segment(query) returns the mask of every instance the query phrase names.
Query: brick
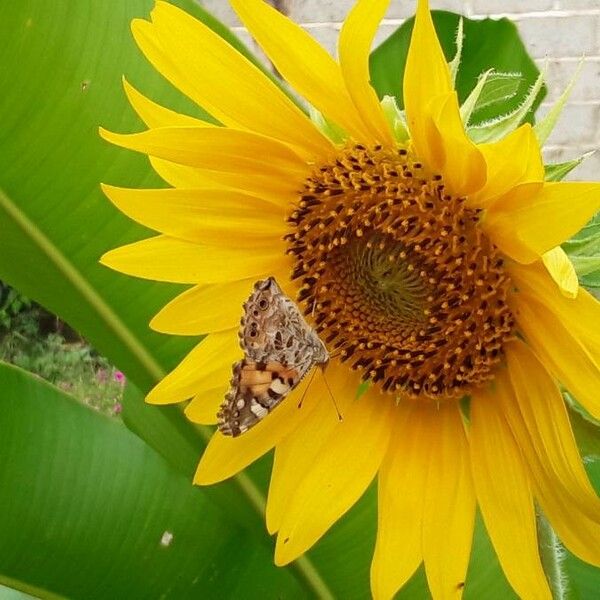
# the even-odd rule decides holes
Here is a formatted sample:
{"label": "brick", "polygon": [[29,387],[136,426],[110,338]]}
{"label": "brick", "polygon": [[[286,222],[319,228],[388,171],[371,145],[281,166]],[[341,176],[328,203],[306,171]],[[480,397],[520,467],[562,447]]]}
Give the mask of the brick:
{"label": "brick", "polygon": [[[325,47],[332,56],[337,57],[337,45],[341,24],[328,24],[308,27],[304,27],[306,31],[318,41],[321,45]],[[396,31],[398,24],[384,24],[379,27],[373,43],[373,49],[377,47]]]}
{"label": "brick", "polygon": [[382,24],[379,28],[376,34],[374,41],[373,48],[375,48],[383,42],[391,35],[396,31],[399,26],[398,24]]}
{"label": "brick", "polygon": [[[571,93],[570,102],[585,101],[596,101],[600,102],[600,57],[595,57],[585,59],[580,75]],[[548,67],[546,78],[548,89],[548,94],[545,101],[551,101],[557,99],[563,92],[573,77],[578,67],[578,60],[564,60],[548,60]],[[542,69],[545,64],[546,60],[537,60],[538,68]]]}
{"label": "brick", "polygon": [[[547,142],[548,145],[572,146],[578,148],[586,148],[595,143],[599,143],[598,134],[598,129],[600,121],[600,103],[598,104],[567,104],[564,109],[560,118],[553,132]],[[540,109],[537,117],[542,119],[551,105],[544,103]]]}
{"label": "brick", "polygon": [[236,27],[241,25],[240,21],[227,0],[196,0],[200,5],[226,25],[232,27]]}
{"label": "brick", "polygon": [[289,12],[289,16],[295,21],[301,23],[338,23],[343,21],[346,15],[355,2],[352,0],[288,0],[287,4]]}
{"label": "brick", "polygon": [[331,24],[332,25],[326,25],[307,28],[307,30],[321,45],[325,47],[332,56],[337,56],[337,41],[339,34],[339,26]]}
{"label": "brick", "polygon": [[264,65],[271,71],[272,66],[270,62],[260,47],[246,29],[236,28],[233,30],[235,34],[254,55]]}
{"label": "brick", "polygon": [[475,14],[483,15],[505,13],[513,13],[534,12],[538,11],[549,10],[554,8],[555,0],[474,0],[473,7]]}
{"label": "brick", "polygon": [[597,0],[557,0],[557,8],[570,11],[575,10],[592,10],[600,8]]}
{"label": "brick", "polygon": [[599,181],[600,165],[600,153],[597,152],[588,158],[574,170],[570,175],[569,179],[583,181]]}
{"label": "brick", "polygon": [[[430,0],[430,6],[432,10],[445,10],[465,15],[471,14],[471,0]],[[404,1],[399,2],[392,0],[391,6],[386,18],[400,18],[404,19],[414,15],[416,6],[416,0],[408,2]]]}
{"label": "brick", "polygon": [[546,18],[533,17],[523,18],[517,21],[518,29],[530,52],[534,58],[542,58],[548,55],[555,57],[576,57],[585,54],[593,57],[597,52],[597,32],[600,20],[600,16],[591,16],[574,15],[567,17],[550,16]]}
{"label": "brick", "polygon": [[[348,12],[354,4],[354,0],[287,0],[289,14],[295,21],[306,24],[313,23],[342,23]],[[413,15],[416,7],[416,0],[392,0],[386,18],[393,19],[404,19]],[[465,14],[469,14],[471,0],[432,0],[431,9],[448,10]]]}

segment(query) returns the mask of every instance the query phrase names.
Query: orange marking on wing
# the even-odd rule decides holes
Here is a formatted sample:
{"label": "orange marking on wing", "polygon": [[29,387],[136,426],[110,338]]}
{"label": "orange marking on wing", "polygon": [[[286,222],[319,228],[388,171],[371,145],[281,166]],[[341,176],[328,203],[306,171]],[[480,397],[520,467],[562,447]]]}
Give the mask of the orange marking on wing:
{"label": "orange marking on wing", "polygon": [[272,380],[272,373],[268,371],[250,370],[243,370],[241,374],[240,381],[242,385],[250,386],[258,384],[269,384]]}
{"label": "orange marking on wing", "polygon": [[267,394],[271,384],[269,381],[269,383],[248,385],[249,386],[241,386],[242,390],[246,389],[250,391],[253,397],[259,398]]}

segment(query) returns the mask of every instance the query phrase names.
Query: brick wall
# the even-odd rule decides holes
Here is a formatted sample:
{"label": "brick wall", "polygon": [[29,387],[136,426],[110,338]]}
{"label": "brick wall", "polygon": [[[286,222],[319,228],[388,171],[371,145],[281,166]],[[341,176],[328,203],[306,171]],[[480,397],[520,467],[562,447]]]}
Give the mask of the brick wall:
{"label": "brick wall", "polygon": [[[586,58],[579,80],[552,136],[547,143],[546,154],[548,160],[557,162],[574,158],[588,151],[600,148],[600,0],[430,0],[431,7],[459,12],[473,18],[488,16],[507,16],[516,23],[530,53],[541,67],[547,59],[549,93],[541,110],[545,111],[567,85],[583,54]],[[303,26],[333,54],[340,25],[354,0],[271,0],[283,11]],[[381,42],[412,12],[416,3],[408,0],[392,0],[390,9],[379,31],[376,43]],[[248,43],[253,44],[225,0],[199,0],[204,6],[230,26]],[[572,179],[600,180],[600,151],[573,172]]]}

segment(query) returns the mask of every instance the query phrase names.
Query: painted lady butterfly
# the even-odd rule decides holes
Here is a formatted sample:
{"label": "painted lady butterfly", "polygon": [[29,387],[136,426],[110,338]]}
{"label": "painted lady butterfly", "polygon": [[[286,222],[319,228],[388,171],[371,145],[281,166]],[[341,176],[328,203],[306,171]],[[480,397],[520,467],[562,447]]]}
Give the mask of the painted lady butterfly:
{"label": "painted lady butterfly", "polygon": [[329,359],[329,353],[315,331],[306,322],[295,303],[284,294],[273,277],[255,282],[253,293],[243,305],[244,310],[239,333],[240,343],[245,356],[241,361],[235,363],[232,368],[231,386],[218,413],[219,429],[225,435],[238,436],[254,426],[276,408],[314,366],[326,366]]}

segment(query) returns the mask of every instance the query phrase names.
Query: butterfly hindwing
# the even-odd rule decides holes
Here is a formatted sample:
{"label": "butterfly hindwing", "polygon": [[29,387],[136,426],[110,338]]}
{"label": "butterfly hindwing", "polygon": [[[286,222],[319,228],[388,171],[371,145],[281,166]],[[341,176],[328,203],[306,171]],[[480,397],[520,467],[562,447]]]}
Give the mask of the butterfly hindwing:
{"label": "butterfly hindwing", "polygon": [[218,415],[220,423],[220,430],[227,435],[237,436],[246,431],[253,425],[262,419],[277,406],[298,383],[305,373],[296,369],[291,369],[277,362],[263,363],[258,363],[245,359],[234,364],[230,389]]}
{"label": "butterfly hindwing", "polygon": [[220,431],[226,435],[236,436],[246,431],[265,417],[292,391],[314,365],[326,363],[329,357],[327,351],[315,332],[307,324],[294,302],[285,296],[274,279],[270,278],[255,284],[253,292],[245,304],[239,335],[241,346],[245,354],[244,359],[233,365],[231,385],[218,414]]}

